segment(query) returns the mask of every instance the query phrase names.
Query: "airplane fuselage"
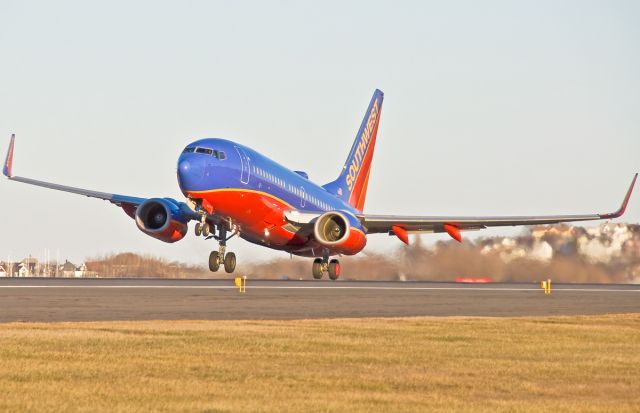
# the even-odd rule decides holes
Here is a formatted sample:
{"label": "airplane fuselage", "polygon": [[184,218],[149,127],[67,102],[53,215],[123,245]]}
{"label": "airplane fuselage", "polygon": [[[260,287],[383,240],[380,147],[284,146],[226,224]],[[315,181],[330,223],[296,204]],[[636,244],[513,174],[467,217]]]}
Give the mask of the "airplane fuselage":
{"label": "airplane fuselage", "polygon": [[183,194],[190,199],[205,201],[214,210],[209,212],[218,216],[228,217],[238,228],[240,236],[249,242],[303,256],[322,256],[324,247],[285,219],[285,211],[306,211],[315,213],[329,211],[343,211],[355,215],[358,211],[350,205],[332,195],[300,173],[290,170],[256,151],[243,145],[225,139],[209,138],[195,141],[187,145],[178,160],[178,181]]}

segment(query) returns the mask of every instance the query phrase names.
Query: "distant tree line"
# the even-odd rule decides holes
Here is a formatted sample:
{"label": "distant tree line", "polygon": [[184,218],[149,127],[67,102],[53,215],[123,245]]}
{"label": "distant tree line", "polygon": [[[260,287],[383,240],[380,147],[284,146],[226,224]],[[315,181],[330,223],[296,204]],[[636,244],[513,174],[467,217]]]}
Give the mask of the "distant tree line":
{"label": "distant tree line", "polygon": [[128,252],[126,253],[111,254],[102,257],[92,258],[86,261],[87,268],[101,277],[111,277],[122,278],[126,277],[169,278],[200,278],[210,276],[211,273],[201,266],[190,265],[157,257],[146,255],[140,255]]}

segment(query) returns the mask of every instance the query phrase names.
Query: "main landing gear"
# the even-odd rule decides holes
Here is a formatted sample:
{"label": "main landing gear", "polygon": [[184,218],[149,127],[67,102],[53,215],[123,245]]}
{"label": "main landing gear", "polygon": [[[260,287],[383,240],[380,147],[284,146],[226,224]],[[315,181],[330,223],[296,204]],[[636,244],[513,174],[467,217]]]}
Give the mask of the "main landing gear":
{"label": "main landing gear", "polygon": [[327,272],[330,279],[333,280],[337,280],[341,273],[341,269],[339,261],[336,259],[332,259],[329,261],[329,256],[325,256],[322,258],[316,258],[313,263],[312,268],[312,274],[314,279],[318,280],[323,277],[324,272]]}
{"label": "main landing gear", "polygon": [[216,272],[220,269],[221,262],[224,267],[226,273],[231,273],[235,270],[236,264],[236,255],[232,252],[224,254],[224,246],[220,246],[220,251],[211,251],[209,258],[209,268],[211,272]]}
{"label": "main landing gear", "polygon": [[[212,251],[210,254],[208,263],[210,271],[217,272],[222,264],[226,273],[233,273],[236,267],[236,255],[232,252],[226,252],[226,242],[235,235],[238,233],[235,230],[231,235],[227,237],[227,229],[224,222],[214,226],[213,226],[206,222],[206,217],[204,214],[202,221],[197,223],[195,227],[195,232],[196,236],[205,236],[206,239],[213,238],[218,240],[219,246],[218,251]],[[216,226],[217,228],[217,236],[216,233]]]}

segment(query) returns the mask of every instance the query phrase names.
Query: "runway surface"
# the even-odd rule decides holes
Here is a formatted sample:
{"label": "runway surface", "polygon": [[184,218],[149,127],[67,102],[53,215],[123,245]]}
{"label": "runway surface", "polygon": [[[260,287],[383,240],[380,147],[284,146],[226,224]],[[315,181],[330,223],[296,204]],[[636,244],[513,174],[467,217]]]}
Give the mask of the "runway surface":
{"label": "runway surface", "polygon": [[105,279],[84,279],[0,278],[0,322],[28,321],[33,322],[130,320],[229,319],[287,319],[363,317],[440,316],[492,316],[497,317],[563,315],[579,315],[640,312],[640,285],[555,284],[551,295],[544,295],[538,284],[529,283],[509,284],[466,284],[423,282],[285,281],[248,280],[246,294],[239,293],[232,279],[220,280]]}

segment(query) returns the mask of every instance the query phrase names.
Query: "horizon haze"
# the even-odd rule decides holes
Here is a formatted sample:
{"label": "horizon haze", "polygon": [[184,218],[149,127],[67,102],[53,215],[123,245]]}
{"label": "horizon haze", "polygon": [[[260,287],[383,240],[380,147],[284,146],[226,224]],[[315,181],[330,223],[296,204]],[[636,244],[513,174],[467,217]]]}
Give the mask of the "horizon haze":
{"label": "horizon haze", "polygon": [[[6,60],[0,69],[0,151],[4,159],[11,133],[16,133],[14,174],[79,187],[134,196],[183,198],[176,180],[176,160],[184,146],[200,137],[222,137],[248,145],[292,170],[304,170],[319,185],[335,179],[341,169],[374,88],[386,93],[364,211],[371,213],[418,215],[512,215],[609,212],[617,209],[634,173],[639,171],[640,132],[640,3],[632,1],[609,3],[593,1],[469,2],[221,2],[112,2],[96,4],[77,1],[8,1],[0,3],[0,51]],[[0,260],[58,250],[75,263],[111,250],[151,254],[187,263],[204,264],[216,243],[189,235],[176,244],[166,244],[144,235],[121,209],[102,201],[3,180],[0,184],[3,235],[0,239]],[[287,257],[282,253],[234,239],[228,244],[242,262]],[[366,251],[392,251],[401,243],[394,236],[369,236]],[[625,215],[614,222],[640,223],[640,194],[636,189]],[[523,228],[501,228],[462,234],[466,238],[518,235]],[[428,244],[449,238],[441,234],[421,237]]]}

